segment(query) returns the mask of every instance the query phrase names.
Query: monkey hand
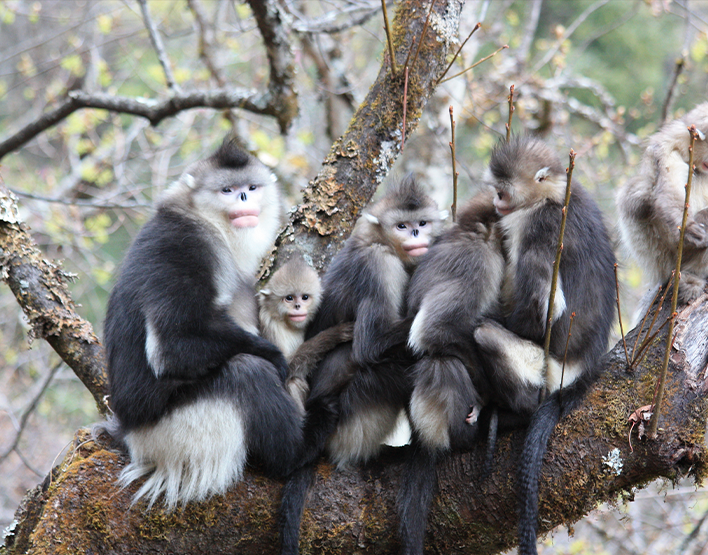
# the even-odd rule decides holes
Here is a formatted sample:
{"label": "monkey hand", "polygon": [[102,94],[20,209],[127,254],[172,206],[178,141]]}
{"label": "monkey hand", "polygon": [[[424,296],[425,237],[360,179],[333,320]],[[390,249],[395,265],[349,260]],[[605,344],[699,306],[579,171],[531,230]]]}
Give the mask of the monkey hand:
{"label": "monkey hand", "polygon": [[699,249],[704,249],[708,247],[708,234],[706,228],[706,224],[702,222],[707,219],[705,215],[700,212],[697,216],[700,216],[700,219],[696,219],[689,222],[686,227],[684,240],[686,245],[687,246]]}

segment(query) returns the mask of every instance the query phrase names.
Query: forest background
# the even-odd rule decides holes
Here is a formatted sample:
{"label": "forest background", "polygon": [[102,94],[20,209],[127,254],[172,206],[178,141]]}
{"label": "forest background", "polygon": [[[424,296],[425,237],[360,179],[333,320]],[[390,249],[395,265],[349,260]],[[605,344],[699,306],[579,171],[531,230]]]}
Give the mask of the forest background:
{"label": "forest background", "polygon": [[[379,0],[306,1],[284,0],[279,4],[291,20],[290,44],[294,53],[299,112],[284,132],[282,119],[250,110],[197,108],[181,111],[153,126],[148,120],[116,111],[85,109],[76,111],[21,146],[3,152],[4,142],[75,91],[102,92],[134,98],[166,98],[171,92],[226,87],[248,90],[265,88],[269,75],[265,49],[249,6],[228,0],[151,1],[147,4],[171,66],[167,73],[152,43],[138,1],[7,1],[0,3],[0,177],[19,198],[21,216],[48,258],[63,261],[64,270],[77,275],[70,288],[81,315],[93,324],[100,338],[107,296],[126,246],[149,216],[154,198],[192,161],[208,154],[232,126],[248,147],[276,172],[293,207],[374,82],[387,46]],[[598,200],[610,225],[615,225],[614,191],[636,172],[643,140],[666,118],[673,118],[708,98],[708,2],[696,0],[543,0],[467,0],[461,15],[460,41],[482,24],[465,46],[448,77],[508,45],[476,68],[441,84],[425,108],[417,131],[408,140],[392,171],[397,174],[416,173],[443,207],[451,205],[450,106],[454,112],[460,200],[477,191],[492,146],[506,132],[509,86],[515,85],[514,133],[540,132],[564,160],[571,147],[578,153],[574,175]],[[25,491],[37,485],[61,456],[77,429],[99,420],[93,397],[45,341],[28,342],[29,328],[9,287],[0,287],[0,528],[8,527]],[[708,490],[690,484],[662,484],[637,492],[635,502],[604,509],[576,526],[573,538],[561,531],[546,540],[542,553],[705,553],[708,540]],[[619,252],[622,312],[627,322],[642,291],[642,270]]]}

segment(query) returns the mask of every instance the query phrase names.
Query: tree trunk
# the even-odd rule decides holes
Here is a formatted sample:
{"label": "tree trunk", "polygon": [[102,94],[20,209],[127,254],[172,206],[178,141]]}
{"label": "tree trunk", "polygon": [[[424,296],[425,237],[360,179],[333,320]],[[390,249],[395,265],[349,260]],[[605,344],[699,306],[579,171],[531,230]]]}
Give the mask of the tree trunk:
{"label": "tree trunk", "polygon": [[[650,404],[666,339],[654,340],[642,365],[628,372],[621,342],[603,358],[604,376],[579,408],[560,423],[550,440],[541,482],[540,529],[545,532],[560,524],[575,522],[602,502],[615,500],[661,476],[673,480],[690,475],[698,480],[706,475],[705,427],[708,416],[706,364],[708,360],[708,295],[680,311],[658,440],[638,439],[636,426],[630,448],[628,416],[640,406]],[[281,483],[265,478],[253,469],[228,494],[167,514],[157,507],[146,513],[144,502],[130,509],[130,501],[139,484],[121,491],[114,482],[127,458],[106,445],[94,443],[85,431],[80,431],[72,448],[59,468],[26,498],[17,514],[18,525],[6,541],[6,554],[113,553],[238,553],[244,555],[276,552],[279,544],[276,523]],[[395,501],[403,471],[405,448],[388,448],[381,457],[366,466],[340,471],[321,461],[303,520],[301,547],[302,554],[396,553],[399,549]],[[492,476],[482,483],[479,472],[484,456],[484,444],[470,453],[454,453],[438,466],[440,490],[433,503],[426,543],[437,553],[494,553],[514,546],[516,539],[516,455],[522,447],[522,430],[499,438]],[[636,331],[629,334],[628,345],[633,345]]]}

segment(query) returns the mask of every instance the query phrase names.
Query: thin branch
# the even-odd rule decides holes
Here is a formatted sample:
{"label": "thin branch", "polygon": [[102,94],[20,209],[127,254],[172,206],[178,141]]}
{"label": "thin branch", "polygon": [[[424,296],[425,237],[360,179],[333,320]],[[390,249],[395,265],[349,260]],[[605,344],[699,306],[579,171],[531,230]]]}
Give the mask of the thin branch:
{"label": "thin branch", "polygon": [[381,0],[385,29],[389,51],[389,55],[390,59],[392,75],[395,76],[397,73],[394,50],[391,31],[388,16],[386,5],[386,0]]}
{"label": "thin branch", "polygon": [[[409,67],[415,67],[420,51],[422,45],[426,35],[429,25],[430,18],[433,10],[435,6],[436,0],[432,0],[421,34],[417,45],[415,54],[412,62]],[[406,66],[408,66],[408,59],[406,62]]]}
{"label": "thin branch", "polygon": [[453,198],[451,208],[451,213],[453,224],[456,220],[457,201],[458,191],[458,180],[459,172],[456,171],[456,155],[455,132],[455,122],[453,116],[453,107],[450,105],[449,110],[451,125],[451,142],[449,143],[451,151],[452,161],[453,187]]}
{"label": "thin branch", "polygon": [[[645,338],[639,346],[639,351],[641,352],[646,343],[649,341],[648,337],[661,311],[666,295],[670,288],[674,278],[674,270],[672,273],[660,299],[658,307],[654,313],[650,324],[646,331]],[[636,338],[632,353],[632,366],[634,366],[636,362],[637,343],[639,342],[640,335],[644,329],[644,325],[649,314],[648,310],[643,319]],[[653,306],[659,294],[662,293],[662,288],[660,287],[651,302],[649,306]]]}
{"label": "thin branch", "polygon": [[497,54],[502,50],[509,48],[508,45],[504,45],[491,54],[483,58],[477,62],[460,72],[452,76],[438,81],[437,84],[438,85],[453,79],[471,70],[486,61],[493,57]]}
{"label": "thin branch", "polygon": [[137,0],[140,6],[144,21],[152,43],[164,72],[168,88],[173,91],[180,91],[179,86],[177,84],[168,58],[163,43],[156,26],[150,14],[147,4],[147,0]]}
{"label": "thin branch", "polygon": [[659,124],[659,128],[666,122],[673,103],[676,86],[680,75],[685,67],[686,59],[686,55],[681,55],[683,56],[677,59],[674,67],[674,71],[671,82],[667,91],[667,95],[664,103],[662,107],[661,118]]}
{"label": "thin branch", "polygon": [[220,87],[225,87],[227,83],[221,71],[216,65],[213,59],[213,54],[212,33],[207,23],[203,7],[198,0],[187,0],[187,3],[193,15],[198,28],[199,44],[199,56],[207,67],[214,78]]}
{"label": "thin branch", "polygon": [[[293,23],[292,30],[298,33],[327,34],[335,34],[361,25],[370,19],[379,11],[379,7],[371,7],[359,15],[353,16],[354,13],[361,12],[363,8],[359,6],[354,6],[347,8],[339,7],[335,10],[315,19],[308,19],[301,14],[289,12],[299,20]],[[334,22],[338,18],[344,18],[341,23]]]}
{"label": "thin branch", "polygon": [[441,74],[440,79],[443,79],[454,63],[457,59],[462,50],[466,44],[472,36],[481,26],[481,22],[478,22],[473,29],[462,43],[451,60],[443,73]]}
{"label": "thin branch", "polygon": [[533,68],[529,73],[529,75],[534,75],[554,57],[564,43],[590,15],[610,1],[611,0],[599,0],[599,1],[591,5],[582,13],[578,17],[565,31],[561,37],[556,42],[552,48],[550,48],[542,58]]}
{"label": "thin branch", "polygon": [[56,125],[77,110],[84,108],[104,109],[111,112],[129,114],[145,118],[155,127],[164,119],[173,116],[183,111],[195,108],[211,108],[216,109],[239,108],[263,115],[279,117],[280,111],[277,101],[270,92],[260,93],[250,89],[228,87],[228,89],[212,89],[208,91],[189,91],[176,93],[167,99],[161,100],[117,96],[101,92],[93,93],[78,90],[69,92],[67,97],[57,108],[45,113],[13,135],[0,143],[0,160],[9,153],[21,147],[42,132]]}
{"label": "thin branch", "polygon": [[530,10],[530,14],[526,19],[526,24],[524,28],[524,32],[523,37],[519,46],[516,50],[515,57],[518,64],[525,63],[529,51],[536,31],[537,29],[543,0],[534,0]]}
{"label": "thin branch", "polygon": [[507,143],[510,142],[511,134],[511,126],[513,113],[515,110],[513,102],[514,88],[513,83],[510,87],[510,93],[508,97],[509,110],[508,121],[506,125],[506,139]]}
{"label": "thin branch", "polygon": [[571,148],[569,158],[569,166],[566,171],[567,173],[567,180],[564,204],[562,210],[562,215],[559,236],[553,270],[547,313],[547,319],[544,342],[544,357],[546,384],[550,384],[550,366],[548,362],[550,350],[550,345],[554,308],[555,295],[556,291],[563,245],[563,241],[568,209],[571,193],[572,176],[576,154]]}
{"label": "thin branch", "polygon": [[623,346],[627,365],[629,368],[630,362],[622,320],[621,312],[620,299],[619,283],[618,274],[618,265],[616,262],[614,265],[614,269],[616,288],[616,297],[618,312],[618,317]]}
{"label": "thin branch", "polygon": [[14,437],[11,443],[0,455],[0,464],[8,457],[11,452],[16,450],[22,435],[26,427],[29,417],[34,411],[49,385],[59,369],[64,363],[61,359],[50,371],[44,379],[38,391],[32,399],[30,403],[25,410],[21,418]]}
{"label": "thin branch", "polygon": [[407,100],[408,92],[409,68],[407,64],[404,68],[404,82],[403,105],[402,123],[401,144],[401,152],[403,152],[405,142],[406,130],[406,124],[407,108],[408,98]]}
{"label": "thin branch", "polygon": [[[677,258],[671,308],[672,315],[676,313],[680,280],[680,276],[685,233],[687,223],[693,173],[695,169],[694,164],[694,146],[698,133],[695,125],[691,125],[688,129],[690,136],[688,178],[685,187],[685,202],[677,252]],[[658,421],[662,404],[670,355],[672,347],[675,318],[672,316],[667,333],[666,347],[661,371],[659,379],[655,406],[650,423],[648,436],[653,439],[657,438]]]}
{"label": "thin branch", "polygon": [[99,202],[80,200],[71,200],[56,198],[51,198],[33,194],[14,189],[10,189],[11,192],[20,197],[49,203],[98,209],[113,209],[124,210],[142,208],[150,208],[153,204],[145,203],[125,203],[127,204]]}

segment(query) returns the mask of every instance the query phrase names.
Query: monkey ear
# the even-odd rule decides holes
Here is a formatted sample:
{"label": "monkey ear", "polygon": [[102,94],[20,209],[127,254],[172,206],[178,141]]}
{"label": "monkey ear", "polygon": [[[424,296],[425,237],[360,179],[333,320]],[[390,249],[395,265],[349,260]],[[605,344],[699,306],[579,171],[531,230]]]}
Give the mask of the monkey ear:
{"label": "monkey ear", "polygon": [[542,182],[548,178],[550,174],[550,167],[544,167],[537,172],[534,178],[535,182]]}
{"label": "monkey ear", "polygon": [[697,129],[697,133],[699,138],[701,141],[705,141],[706,140],[706,136],[705,135],[702,131]]}
{"label": "monkey ear", "polygon": [[265,300],[265,298],[271,295],[272,291],[269,289],[261,289],[256,295],[256,297],[260,300]]}
{"label": "monkey ear", "polygon": [[375,216],[369,213],[364,212],[362,215],[367,221],[375,225],[379,225],[379,219]]}
{"label": "monkey ear", "polygon": [[447,210],[442,210],[439,212],[439,216],[442,221],[446,220],[449,216],[449,211]]}
{"label": "monkey ear", "polygon": [[183,174],[180,179],[181,182],[185,184],[188,188],[193,189],[196,187],[196,181],[194,177],[190,174]]}

